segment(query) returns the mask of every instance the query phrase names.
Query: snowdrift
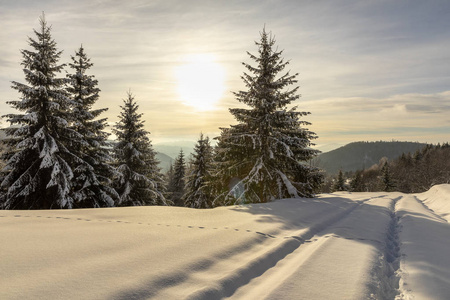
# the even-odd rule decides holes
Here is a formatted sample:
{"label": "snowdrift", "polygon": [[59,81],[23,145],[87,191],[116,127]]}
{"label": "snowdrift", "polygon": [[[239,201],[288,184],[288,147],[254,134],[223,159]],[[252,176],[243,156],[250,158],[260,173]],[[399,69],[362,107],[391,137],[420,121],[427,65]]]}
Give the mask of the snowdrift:
{"label": "snowdrift", "polygon": [[440,185],[423,194],[409,195],[398,193],[338,193],[322,195],[315,199],[284,199],[269,203],[200,210],[172,207],[138,207],[72,210],[19,211],[0,211],[0,236],[2,243],[0,277],[0,299],[281,299],[447,299],[450,294],[450,226],[445,218],[449,216],[450,185]]}
{"label": "snowdrift", "polygon": [[418,198],[423,201],[423,202],[427,207],[435,212],[448,221],[450,221],[450,184],[442,184],[433,186],[430,190],[422,194],[418,194]]}

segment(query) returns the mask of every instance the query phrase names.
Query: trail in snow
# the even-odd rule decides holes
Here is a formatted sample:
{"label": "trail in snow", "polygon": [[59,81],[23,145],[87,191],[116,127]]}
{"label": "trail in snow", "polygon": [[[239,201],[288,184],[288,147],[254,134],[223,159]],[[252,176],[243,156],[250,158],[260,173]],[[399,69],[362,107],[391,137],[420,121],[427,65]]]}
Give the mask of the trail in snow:
{"label": "trail in snow", "polygon": [[0,239],[8,242],[2,243],[0,277],[0,299],[7,299],[62,299],[348,299],[447,299],[450,294],[450,226],[447,221],[449,215],[450,187],[445,185],[436,187],[426,193],[415,195],[396,193],[339,193],[322,195],[316,199],[286,199],[269,203],[201,210],[171,207],[143,207],[62,211],[0,211]]}
{"label": "trail in snow", "polygon": [[[358,299],[370,297],[371,291],[376,291],[380,288],[374,281],[372,270],[377,261],[384,246],[385,235],[390,219],[390,207],[393,200],[383,195],[363,201],[335,222],[317,232],[311,239],[308,244],[302,245],[278,265],[240,290],[230,298],[237,299],[287,299],[332,299],[339,295],[340,299]],[[381,278],[375,278],[377,282]]]}
{"label": "trail in snow", "polygon": [[[236,290],[245,285],[253,279],[259,277],[267,271],[272,268],[280,261],[300,247],[302,244],[312,242],[310,239],[317,233],[346,217],[360,205],[367,200],[363,200],[355,203],[346,209],[340,210],[335,210],[324,216],[318,218],[316,222],[312,223],[308,229],[297,232],[293,232],[284,238],[284,240],[270,248],[270,250],[265,249],[262,253],[254,258],[248,263],[231,272],[230,275],[220,277],[217,282],[213,285],[200,290],[189,296],[188,299],[219,299],[232,296]],[[244,292],[246,298],[248,299],[250,293]],[[251,298],[259,299],[252,294]],[[266,294],[268,290],[266,288],[264,292]]]}
{"label": "trail in snow", "polygon": [[[450,291],[450,226],[447,221],[430,210],[414,195],[408,195],[403,197],[399,200],[397,213],[400,218],[399,221],[402,229],[399,235],[401,243],[401,257],[400,270],[401,274],[400,287],[404,299],[449,299]],[[446,201],[450,201],[449,196]]]}

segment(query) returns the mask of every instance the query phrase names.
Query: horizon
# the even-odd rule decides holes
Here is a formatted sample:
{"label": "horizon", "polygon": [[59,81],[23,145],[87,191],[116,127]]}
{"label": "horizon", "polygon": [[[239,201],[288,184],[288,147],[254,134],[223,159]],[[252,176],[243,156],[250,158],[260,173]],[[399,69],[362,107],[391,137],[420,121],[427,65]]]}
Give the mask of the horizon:
{"label": "horizon", "polygon": [[[326,152],[356,141],[394,140],[441,144],[449,141],[450,123],[448,116],[450,109],[450,55],[447,50],[450,45],[449,18],[450,4],[444,1],[429,3],[400,1],[392,3],[342,1],[341,5],[331,2],[285,1],[281,6],[271,1],[213,3],[202,1],[130,1],[126,3],[115,1],[82,1],[75,4],[50,0],[46,1],[14,1],[0,4],[0,26],[4,29],[0,36],[0,70],[0,110],[2,114],[17,113],[5,101],[19,99],[19,94],[10,87],[11,81],[24,82],[20,49],[29,49],[27,39],[39,25],[38,19],[43,11],[59,50],[64,50],[59,63],[68,63],[81,43],[94,65],[88,72],[98,80],[101,91],[96,107],[110,108],[102,116],[107,117],[110,127],[116,122],[127,90],[134,94],[146,121],[146,128],[154,145],[180,141],[197,141],[200,131],[212,138],[220,134],[219,128],[236,123],[227,108],[243,107],[231,93],[246,89],[240,77],[245,70],[241,62],[253,64],[246,52],[257,53],[256,42],[263,27],[275,36],[277,47],[283,51],[283,58],[290,61],[289,69],[292,74],[299,73],[298,80],[300,99],[294,103],[300,111],[312,112],[303,119],[313,124],[308,128],[318,135],[315,148]],[[211,89],[201,89],[206,85]]]}
{"label": "horizon", "polygon": [[[157,151],[156,147],[157,148],[166,147],[170,147],[174,148],[177,147],[184,150],[189,149],[193,150],[197,141],[198,140],[189,140],[160,140],[156,142],[151,141],[153,147],[157,152],[162,153],[168,156],[173,159],[177,156],[175,155],[170,155],[162,151]],[[315,146],[312,148],[316,148],[322,152],[318,154],[326,153],[340,148],[341,148],[350,144],[357,143],[371,143],[382,142],[419,143],[423,142],[408,140],[370,140],[356,140],[354,141],[350,141],[344,144],[336,144],[322,145],[322,148]],[[434,145],[447,143],[449,142],[427,143],[426,142],[423,144],[430,144]],[[215,142],[214,137],[210,137],[211,145],[215,146]],[[108,142],[117,141],[114,139],[108,138]],[[3,137],[2,133],[0,129],[0,141]],[[192,154],[191,152],[187,153],[184,154],[188,155]]]}

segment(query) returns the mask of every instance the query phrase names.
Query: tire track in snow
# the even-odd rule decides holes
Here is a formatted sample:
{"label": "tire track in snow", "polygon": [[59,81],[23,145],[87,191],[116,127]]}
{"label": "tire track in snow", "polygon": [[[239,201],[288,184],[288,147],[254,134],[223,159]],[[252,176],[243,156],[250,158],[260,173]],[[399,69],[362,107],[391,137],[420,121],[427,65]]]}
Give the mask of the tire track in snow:
{"label": "tire track in snow", "polygon": [[[310,239],[319,232],[339,221],[345,218],[364,203],[373,198],[356,201],[347,208],[335,211],[309,228],[301,230],[298,235],[287,236],[283,238],[260,232],[253,232],[264,238],[274,241],[270,247],[262,245],[261,250],[257,256],[241,265],[236,269],[222,277],[216,282],[212,282],[211,277],[205,282],[206,288],[187,295],[187,299],[219,299],[233,295],[236,290],[273,267],[281,260],[304,244],[313,242]],[[161,275],[161,282],[157,281],[138,292],[139,296],[135,299],[146,299],[152,297],[158,298],[160,294],[167,286],[167,282],[171,281],[173,288],[199,273],[210,275],[209,270],[219,261],[247,251],[251,251],[253,242],[247,244],[241,245],[231,251],[225,256],[213,261],[209,260],[193,262],[191,267],[185,269],[190,270],[189,274],[182,274],[172,277],[173,274]],[[70,218],[51,216],[47,217],[41,216],[34,216],[35,218],[81,221],[91,222],[96,221],[105,223],[120,224],[128,223],[134,224],[155,226],[155,224],[147,223],[135,223],[118,220],[108,220],[80,218],[74,217]],[[9,217],[22,218],[28,218],[33,216],[13,215]],[[129,299],[130,294],[124,293],[119,299]],[[164,224],[156,224],[156,226],[176,226],[180,227],[182,225]],[[231,230],[235,231],[235,228],[224,227],[215,229]],[[204,230],[205,227],[201,228],[192,226],[190,229]],[[183,227],[190,227],[183,224]],[[224,275],[219,273],[216,275]]]}
{"label": "tire track in snow", "polygon": [[373,199],[373,198],[358,201],[353,205],[343,211],[338,212],[305,230],[302,230],[299,235],[287,236],[279,243],[275,246],[270,248],[258,257],[248,262],[231,273],[224,276],[212,284],[187,296],[186,299],[203,299],[207,300],[214,299],[220,299],[231,296],[240,288],[246,285],[253,279],[260,276],[270,269],[274,267],[277,263],[296,250],[303,244],[313,242],[312,238],[318,233],[322,231],[345,218],[364,203]]}
{"label": "tire track in snow", "polygon": [[450,292],[449,277],[448,242],[450,239],[450,233],[447,221],[426,207],[420,199],[415,195],[405,195],[403,199],[399,202],[397,214],[401,217],[400,222],[402,229],[400,233],[400,239],[405,245],[401,250],[401,267],[400,290],[402,293],[398,299],[449,299]]}
{"label": "tire track in snow", "polygon": [[[340,220],[348,215],[362,204],[371,199],[366,199],[362,201],[356,201],[342,210],[333,210],[324,216],[313,227],[301,229],[298,235],[275,239],[268,239],[269,244],[263,243],[263,239],[249,240],[246,243],[213,255],[214,259],[208,258],[189,263],[189,267],[180,268],[180,270],[190,270],[181,272],[161,274],[160,279],[156,281],[150,281],[142,287],[125,291],[113,299],[119,300],[136,299],[221,299],[233,295],[237,289],[247,284],[253,279],[259,276],[276,265],[281,260],[305,243],[304,241],[313,236],[317,232],[322,230]],[[240,263],[229,265],[226,261],[231,259]],[[193,291],[191,286],[204,287]]]}
{"label": "tire track in snow", "polygon": [[[308,281],[305,277],[311,275],[327,280],[337,290],[344,288],[349,297],[355,290],[346,279],[341,280],[340,274],[345,278],[344,272],[345,266],[340,265],[341,269],[337,270],[330,275],[328,271],[320,270],[326,262],[334,264],[334,256],[348,247],[348,243],[339,242],[339,240],[350,240],[372,245],[381,251],[384,247],[384,227],[380,231],[380,240],[373,235],[361,235],[345,231],[354,229],[360,216],[372,208],[371,202],[375,203],[375,211],[383,208],[384,212],[385,227],[389,222],[389,206],[393,200],[384,195],[359,200],[358,204],[344,214],[334,222],[315,231],[313,236],[303,240],[298,236],[287,237],[297,239],[306,245],[297,247],[289,256],[279,261],[276,267],[267,270],[267,272],[235,292],[229,299],[284,299],[287,294],[294,295],[300,299],[333,299],[330,294],[320,292],[321,288],[316,287],[315,291],[311,291],[312,286],[307,284],[315,284]],[[345,258],[353,262],[356,257],[350,255]],[[360,291],[367,291],[366,286],[362,284]],[[342,229],[340,236],[333,232]],[[370,264],[367,263],[367,275],[370,271]],[[368,299],[368,294],[364,293],[365,297],[357,299]],[[358,282],[359,278],[355,278],[351,283]],[[365,216],[378,215],[374,212]],[[360,261],[362,266],[368,260]],[[261,286],[268,287],[262,290]],[[355,269],[352,265],[349,269]],[[373,259],[377,258],[376,253]]]}

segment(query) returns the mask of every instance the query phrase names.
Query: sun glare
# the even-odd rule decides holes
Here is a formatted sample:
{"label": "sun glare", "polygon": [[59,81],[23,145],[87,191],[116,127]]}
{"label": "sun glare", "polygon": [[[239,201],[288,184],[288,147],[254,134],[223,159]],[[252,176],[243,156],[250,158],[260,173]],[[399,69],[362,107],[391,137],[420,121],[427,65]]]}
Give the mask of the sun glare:
{"label": "sun glare", "polygon": [[205,111],[206,110],[212,110],[223,95],[225,90],[224,81],[225,74],[224,69],[220,64],[215,61],[214,56],[207,54],[198,54],[196,55],[190,56],[186,59],[186,63],[176,68],[175,73],[177,80],[178,87],[177,87],[180,100],[187,105],[191,106],[197,110]]}

